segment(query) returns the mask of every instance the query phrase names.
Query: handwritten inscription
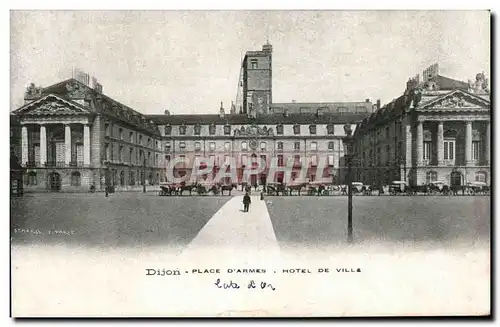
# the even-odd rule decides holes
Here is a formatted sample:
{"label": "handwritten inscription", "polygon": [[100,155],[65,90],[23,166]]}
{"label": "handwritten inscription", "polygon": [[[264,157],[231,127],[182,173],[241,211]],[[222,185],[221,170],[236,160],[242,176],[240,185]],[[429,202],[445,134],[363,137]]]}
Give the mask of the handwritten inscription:
{"label": "handwritten inscription", "polygon": [[[254,280],[250,280],[248,284],[247,285],[247,289],[269,289],[273,291],[275,290],[275,287],[271,284],[263,281],[259,283],[260,282],[255,282]],[[231,280],[228,282],[222,282],[219,277],[214,284],[217,288],[222,289],[239,289],[241,288],[239,284]]]}

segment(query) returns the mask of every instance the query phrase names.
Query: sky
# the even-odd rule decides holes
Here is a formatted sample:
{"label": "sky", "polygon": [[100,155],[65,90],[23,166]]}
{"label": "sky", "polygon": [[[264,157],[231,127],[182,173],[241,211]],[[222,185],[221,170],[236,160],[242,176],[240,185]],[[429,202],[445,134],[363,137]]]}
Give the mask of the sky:
{"label": "sky", "polygon": [[103,93],[145,114],[161,114],[167,109],[173,114],[218,113],[222,101],[227,111],[236,97],[241,61],[245,51],[260,50],[267,39],[273,46],[273,102],[327,102],[381,100],[383,105],[401,95],[406,86],[406,81],[434,63],[439,63],[441,75],[466,81],[483,71],[490,77],[490,14],[486,11],[11,11],[11,77],[11,111],[21,106],[26,87],[31,83],[45,87],[71,77],[73,67],[83,70],[96,77],[103,86]]}

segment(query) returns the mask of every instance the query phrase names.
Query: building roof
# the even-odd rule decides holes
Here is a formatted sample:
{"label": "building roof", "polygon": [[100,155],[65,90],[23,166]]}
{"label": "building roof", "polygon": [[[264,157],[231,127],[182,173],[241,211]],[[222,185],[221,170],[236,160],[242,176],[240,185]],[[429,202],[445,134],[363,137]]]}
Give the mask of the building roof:
{"label": "building roof", "polygon": [[469,86],[467,85],[469,84],[458,80],[456,80],[440,75],[438,75],[433,78],[433,82],[434,80],[438,86],[440,90],[450,90],[459,89],[467,91]]}
{"label": "building roof", "polygon": [[[41,89],[41,93],[35,97],[27,97],[32,101],[50,94],[54,94],[68,101],[72,101],[78,98],[90,100],[95,104],[89,108],[91,111],[103,113],[110,116],[113,116],[118,119],[150,133],[161,135],[156,125],[141,113],[105,95],[73,78],[68,79]],[[71,94],[73,89],[76,89],[75,94]]]}
{"label": "building roof", "polygon": [[229,124],[237,125],[256,124],[326,124],[330,123],[335,124],[344,124],[349,123],[354,124],[368,116],[368,113],[325,113],[318,116],[315,112],[310,114],[289,114],[287,117],[283,114],[270,114],[258,116],[255,118],[250,118],[246,115],[242,114],[227,114],[222,117],[217,114],[211,114],[171,115],[145,115],[159,125],[179,125],[184,124],[188,125],[203,124],[207,125],[212,124],[220,125]]}
{"label": "building roof", "polygon": [[373,103],[364,101],[366,102],[328,102],[306,103],[299,103],[295,102],[289,103],[273,103],[271,106],[272,109],[281,108],[279,109],[287,110],[291,113],[294,112],[299,113],[302,108],[307,108],[316,111],[319,109],[324,109],[329,112],[335,113],[346,112],[354,113],[361,112],[373,112]]}

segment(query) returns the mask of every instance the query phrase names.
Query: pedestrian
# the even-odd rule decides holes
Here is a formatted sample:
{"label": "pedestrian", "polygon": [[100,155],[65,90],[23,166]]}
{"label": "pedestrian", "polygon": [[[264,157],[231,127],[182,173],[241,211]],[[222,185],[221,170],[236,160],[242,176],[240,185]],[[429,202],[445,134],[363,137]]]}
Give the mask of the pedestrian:
{"label": "pedestrian", "polygon": [[105,189],[105,197],[109,197],[108,196],[109,191],[108,193],[108,187],[106,184]]}
{"label": "pedestrian", "polygon": [[264,191],[262,191],[260,195],[261,195],[260,198],[260,200],[264,200]]}
{"label": "pedestrian", "polygon": [[248,193],[247,191],[243,198],[244,210],[244,212],[248,212],[249,211],[249,207],[251,203],[251,198]]}

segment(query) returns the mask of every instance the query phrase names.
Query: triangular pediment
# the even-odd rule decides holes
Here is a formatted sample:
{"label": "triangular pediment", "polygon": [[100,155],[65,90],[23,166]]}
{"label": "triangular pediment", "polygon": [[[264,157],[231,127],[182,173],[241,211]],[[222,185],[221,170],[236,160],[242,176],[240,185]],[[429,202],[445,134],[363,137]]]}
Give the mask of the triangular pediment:
{"label": "triangular pediment", "polygon": [[66,100],[56,95],[49,94],[18,109],[13,113],[20,115],[40,116],[55,115],[76,115],[89,114],[90,110],[75,102]]}
{"label": "triangular pediment", "polygon": [[456,110],[465,109],[463,110],[472,109],[489,109],[491,105],[490,101],[489,101],[478,96],[461,90],[456,90],[438,97],[424,104],[420,109],[429,110],[437,109],[440,110],[444,110],[449,109]]}

